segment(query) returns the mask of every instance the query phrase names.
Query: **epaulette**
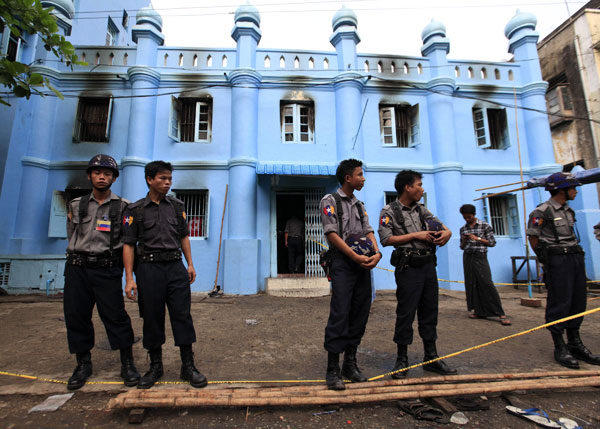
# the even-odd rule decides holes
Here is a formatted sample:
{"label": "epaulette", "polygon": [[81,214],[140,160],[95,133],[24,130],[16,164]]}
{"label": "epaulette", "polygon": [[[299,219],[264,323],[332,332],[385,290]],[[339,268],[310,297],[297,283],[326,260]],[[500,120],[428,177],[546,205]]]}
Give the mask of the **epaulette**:
{"label": "epaulette", "polygon": [[127,206],[130,208],[134,208],[139,206],[142,205],[145,199],[146,198],[143,198],[133,203],[131,203]]}

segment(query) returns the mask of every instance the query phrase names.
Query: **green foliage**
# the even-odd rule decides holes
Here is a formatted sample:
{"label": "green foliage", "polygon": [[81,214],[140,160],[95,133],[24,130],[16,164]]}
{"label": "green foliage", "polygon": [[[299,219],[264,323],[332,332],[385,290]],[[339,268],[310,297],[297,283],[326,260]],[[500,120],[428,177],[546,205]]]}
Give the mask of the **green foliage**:
{"label": "green foliage", "polygon": [[[45,49],[52,52],[57,58],[71,68],[74,64],[83,65],[87,63],[79,61],[74,48],[63,36],[57,33],[59,29],[55,17],[51,14],[52,8],[44,8],[39,0],[0,0],[0,19],[4,24],[4,31],[10,31],[13,35],[20,37],[24,34],[38,34],[44,44]],[[0,56],[0,83],[9,89],[15,96],[29,98],[32,93],[43,95],[41,90],[45,87],[54,92],[59,98],[63,99],[62,95],[51,85],[49,79],[37,73],[32,72],[30,65],[10,60],[5,56]],[[0,104],[10,105],[7,101],[0,96]]]}

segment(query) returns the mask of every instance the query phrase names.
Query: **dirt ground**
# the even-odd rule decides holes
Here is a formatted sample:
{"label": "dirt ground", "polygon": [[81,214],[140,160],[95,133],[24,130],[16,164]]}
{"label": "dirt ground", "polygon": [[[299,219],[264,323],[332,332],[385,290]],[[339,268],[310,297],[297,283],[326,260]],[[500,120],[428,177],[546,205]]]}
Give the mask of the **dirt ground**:
{"label": "dirt ground", "polygon": [[[322,345],[324,329],[328,315],[329,298],[281,298],[264,295],[210,298],[199,294],[193,297],[192,311],[198,339],[195,347],[197,366],[212,381],[312,380],[324,378],[326,355]],[[201,427],[324,428],[353,427],[370,428],[406,427],[435,427],[436,423],[417,421],[409,415],[402,415],[393,401],[362,406],[281,408],[274,407],[148,410],[142,426],[150,428],[177,426],[184,428]],[[0,296],[0,371],[66,381],[74,368],[75,360],[68,352],[60,297],[30,296]],[[29,409],[53,394],[67,393],[65,385],[0,374],[0,428],[77,428],[86,427],[111,428],[128,425],[128,412],[123,410],[107,411],[107,400],[128,389],[121,384],[96,384],[83,386],[58,412],[28,414]],[[438,332],[438,351],[442,354],[454,352],[544,324],[544,308],[521,307],[520,298],[528,296],[526,291],[505,287],[500,289],[504,309],[513,321],[512,326],[503,326],[496,320],[468,319],[463,292],[441,290]],[[500,372],[555,371],[564,369],[553,361],[551,338],[547,331],[542,330],[448,359],[447,363],[465,374]],[[373,305],[366,333],[358,353],[359,366],[366,376],[371,377],[390,371],[395,359],[395,345],[392,341],[395,312],[395,295],[391,292],[379,293]],[[563,391],[517,392],[519,398],[530,407],[544,408],[554,419],[575,416],[582,427],[600,427],[600,397],[597,387]],[[109,350],[103,326],[95,314],[96,346],[92,352],[94,374],[89,381],[119,381],[119,353]],[[499,396],[491,396],[489,411],[464,412],[470,421],[464,427],[523,428],[535,426],[506,413],[504,400]],[[167,342],[163,349],[165,368],[164,381],[178,381],[180,360],[167,323]],[[599,312],[586,317],[581,331],[583,340],[591,350],[600,353]],[[140,341],[133,346],[138,371],[147,371],[148,360]],[[126,307],[132,319],[136,336],[142,335],[142,324],[135,303],[127,302]],[[422,345],[415,331],[415,343],[409,347],[409,361],[414,364],[422,359]],[[419,368],[409,372],[409,377],[433,376]],[[600,299],[589,302],[588,309],[600,307]],[[595,370],[600,368],[581,363],[582,369]],[[545,293],[534,293],[534,297],[541,298],[545,306]],[[173,385],[160,385],[156,389],[173,388]],[[328,414],[313,415],[324,411],[335,411]],[[220,386],[212,384],[208,389]]]}

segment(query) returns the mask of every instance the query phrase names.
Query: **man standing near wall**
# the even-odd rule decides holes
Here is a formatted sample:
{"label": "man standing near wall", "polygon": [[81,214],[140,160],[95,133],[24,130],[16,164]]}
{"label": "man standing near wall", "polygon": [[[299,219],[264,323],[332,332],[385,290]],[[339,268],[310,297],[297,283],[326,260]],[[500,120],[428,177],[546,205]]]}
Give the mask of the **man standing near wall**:
{"label": "man standing near wall", "polygon": [[496,246],[496,242],[492,228],[489,224],[475,217],[476,209],[472,204],[465,204],[460,207],[460,212],[467,223],[460,228],[460,248],[464,251],[463,262],[466,298],[469,317],[473,319],[491,317],[498,317],[502,325],[511,325],[510,319],[505,315],[498,292],[493,282],[487,256],[487,248]]}
{"label": "man standing near wall", "polygon": [[[544,266],[544,279],[548,292],[545,318],[546,324],[585,311],[587,302],[586,293],[587,289],[584,256],[576,231],[575,213],[567,202],[574,199],[578,193],[576,187],[582,185],[573,174],[560,172],[550,175],[546,180],[545,189],[550,192],[551,198],[532,211],[529,217],[527,233],[530,245]],[[579,369],[577,358],[593,365],[600,365],[600,356],[593,355],[580,340],[579,330],[584,317],[581,317],[548,327],[554,343],[554,357],[559,364],[569,368]],[[566,328],[568,344],[564,343],[563,332]]]}
{"label": "man standing near wall", "polygon": [[[345,390],[341,375],[355,382],[363,382],[368,381],[357,367],[356,352],[366,329],[371,303],[371,271],[382,258],[363,205],[352,192],[362,190],[365,182],[361,161],[354,159],[348,159],[340,162],[336,172],[336,176],[341,186],[335,193],[325,195],[320,203],[321,217],[324,232],[329,243],[332,261],[330,273],[332,292],[329,317],[325,332],[324,346],[328,353],[328,361],[326,375],[327,388],[331,390]],[[341,372],[339,366],[339,355],[344,351],[344,359]]]}
{"label": "man standing near wall", "polygon": [[[183,204],[180,200],[166,195],[169,191],[172,183],[172,164],[162,161],[154,161],[145,166],[145,176],[149,191],[146,197],[128,206],[123,216],[124,232],[124,261],[126,276],[126,286],[125,291],[128,298],[135,299],[139,292],[139,308],[144,321],[143,328],[143,347],[149,351],[150,359],[150,368],[139,381],[138,388],[144,389],[152,387],[163,375],[162,346],[165,342],[165,304],[168,308],[175,344],[179,347],[182,363],[180,377],[196,388],[205,387],[208,379],[195,368],[192,346],[196,339],[191,313],[191,297],[190,284],[194,282],[196,275],[192,259],[188,228]],[[137,260],[136,275],[137,285],[133,278],[134,262],[134,255]],[[182,251],[187,263],[187,270],[182,262]],[[137,243],[137,256],[135,253]]]}
{"label": "man standing near wall", "polygon": [[[407,351],[408,346],[413,340],[413,330],[412,326],[416,313],[418,318],[418,329],[424,344],[424,362],[438,358],[436,346],[438,313],[438,286],[436,264],[435,245],[444,246],[453,234],[420,202],[424,192],[421,173],[410,170],[403,170],[397,174],[394,185],[399,198],[383,208],[380,214],[380,222],[378,232],[382,246],[395,246],[391,263],[396,267],[395,272],[397,305],[394,341],[397,345],[397,357],[393,372],[409,366]],[[445,375],[458,373],[442,361],[437,361],[423,366],[423,369]],[[392,378],[398,379],[406,377],[407,371],[392,373]]]}
{"label": "man standing near wall", "polygon": [[110,188],[119,175],[117,163],[111,156],[99,154],[90,160],[86,172],[92,187],[92,193],[73,200],[68,204],[67,227],[68,244],[65,271],[64,311],[68,342],[70,352],[76,354],[77,366],[66,384],[69,390],[80,389],[92,373],[91,350],[94,345],[94,329],[92,321],[93,308],[96,303],[99,315],[105,327],[111,349],[120,349],[121,365],[121,375],[126,386],[136,386],[140,377],[134,365],[132,350],[134,337],[130,318],[125,310],[122,287],[123,264],[122,259],[121,224],[122,212],[129,202],[112,193]]}

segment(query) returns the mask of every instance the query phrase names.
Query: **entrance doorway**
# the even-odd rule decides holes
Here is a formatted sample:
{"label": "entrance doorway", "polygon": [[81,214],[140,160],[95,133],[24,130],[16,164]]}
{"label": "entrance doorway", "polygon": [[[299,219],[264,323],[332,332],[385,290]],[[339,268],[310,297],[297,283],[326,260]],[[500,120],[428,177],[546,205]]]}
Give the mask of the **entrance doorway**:
{"label": "entrance doorway", "polygon": [[[320,217],[319,204],[324,192],[324,188],[304,188],[306,189],[280,191],[276,192],[276,214],[277,277],[324,277],[324,273],[319,264],[319,254],[325,242]],[[292,216],[296,216],[304,222],[304,255],[301,262],[299,273],[294,274],[289,261],[289,248],[285,246],[285,238],[284,234],[286,223]]]}

